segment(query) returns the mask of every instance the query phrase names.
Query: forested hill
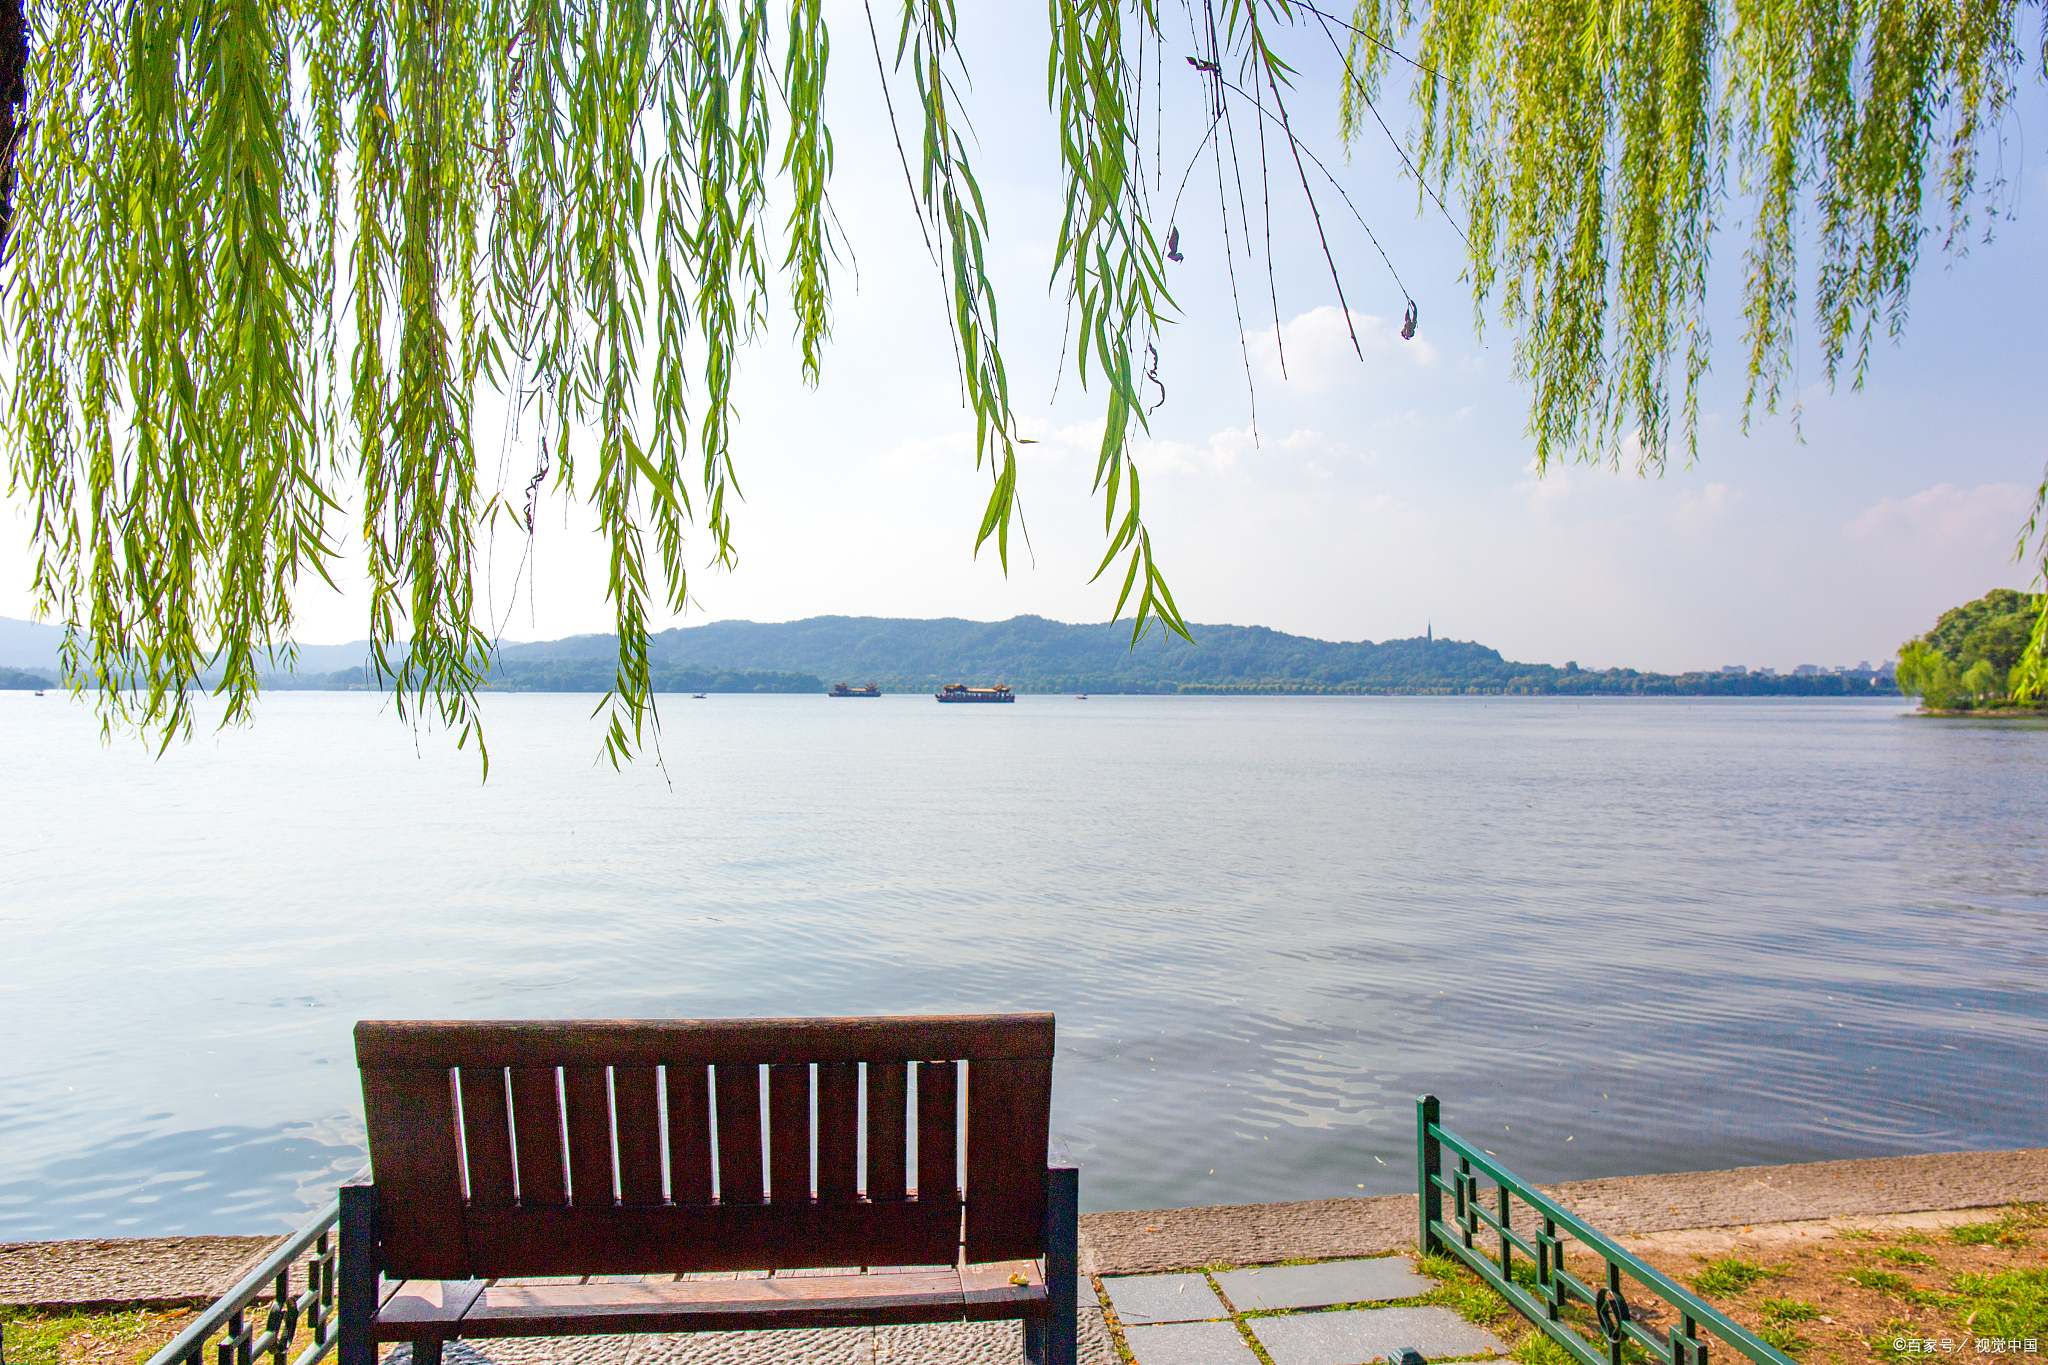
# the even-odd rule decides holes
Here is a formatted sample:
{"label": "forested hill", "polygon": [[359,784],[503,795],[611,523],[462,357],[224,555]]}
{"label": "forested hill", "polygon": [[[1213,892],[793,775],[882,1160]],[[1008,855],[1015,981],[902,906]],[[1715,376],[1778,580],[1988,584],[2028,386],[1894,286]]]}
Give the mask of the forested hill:
{"label": "forested hill", "polygon": [[[886,686],[917,687],[962,680],[1007,681],[1014,687],[1115,691],[1195,684],[1231,685],[1282,680],[1332,686],[1372,681],[1398,685],[1430,679],[1494,679],[1508,666],[1497,651],[1478,644],[1452,641],[1328,642],[1257,627],[1196,626],[1197,647],[1156,628],[1133,650],[1129,623],[1067,624],[1032,615],[999,622],[824,616],[786,623],[721,622],[661,632],[650,642],[654,661],[738,671],[801,672],[832,680],[879,681]],[[503,647],[507,663],[611,658],[615,645],[611,635]]]}
{"label": "forested hill", "polygon": [[[1155,629],[1133,650],[1129,623],[1067,624],[1031,615],[1000,622],[821,616],[787,623],[722,622],[661,632],[650,642],[654,661],[661,665],[768,674],[810,674],[828,681],[878,682],[888,691],[924,691],[949,682],[1007,682],[1018,691],[1137,692],[1468,692],[1831,695],[1895,693],[1891,685],[1846,678],[1710,674],[1662,675],[1623,669],[1596,671],[1506,661],[1498,651],[1474,642],[1417,637],[1384,641],[1330,642],[1254,626],[1196,625],[1196,646]],[[506,673],[542,665],[608,671],[616,644],[609,634],[503,647]]]}
{"label": "forested hill", "polygon": [[[1006,683],[1020,692],[1526,693],[1738,695],[1896,695],[1889,678],[1705,673],[1672,675],[1513,662],[1479,643],[1420,637],[1383,641],[1331,642],[1254,626],[1196,625],[1196,646],[1156,629],[1132,649],[1129,623],[1068,624],[1030,615],[992,622],[841,616],[770,624],[730,621],[664,631],[651,639],[654,687],[659,691],[818,693],[832,682],[878,683],[887,691],[931,691],[948,682]],[[612,687],[616,644],[611,635],[586,635],[556,641],[504,644],[487,685],[502,690],[601,692]],[[272,676],[266,687],[352,689],[379,685],[362,666],[368,647],[356,644],[302,648],[296,675]],[[0,658],[0,664],[37,669],[1,686],[38,686],[55,677],[55,644],[37,638],[50,657]]]}

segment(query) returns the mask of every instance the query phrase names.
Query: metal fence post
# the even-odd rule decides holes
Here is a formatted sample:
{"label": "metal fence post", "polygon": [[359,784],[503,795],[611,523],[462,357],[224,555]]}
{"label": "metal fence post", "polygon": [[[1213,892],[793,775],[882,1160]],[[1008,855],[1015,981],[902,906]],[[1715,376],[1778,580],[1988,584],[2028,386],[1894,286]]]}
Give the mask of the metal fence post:
{"label": "metal fence post", "polygon": [[1418,1246],[1421,1255],[1441,1254],[1443,1249],[1432,1230],[1433,1224],[1442,1221],[1442,1194],[1436,1181],[1441,1173],[1441,1146],[1434,1130],[1439,1120],[1439,1101],[1435,1095],[1422,1095],[1417,1102],[1418,1191],[1420,1220]]}

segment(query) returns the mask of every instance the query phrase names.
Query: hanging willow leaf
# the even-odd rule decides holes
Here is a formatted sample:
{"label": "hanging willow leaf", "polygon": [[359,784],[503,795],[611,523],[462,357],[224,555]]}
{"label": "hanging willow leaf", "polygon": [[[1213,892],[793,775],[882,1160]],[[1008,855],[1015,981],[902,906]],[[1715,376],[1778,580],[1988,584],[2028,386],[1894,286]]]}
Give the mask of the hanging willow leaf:
{"label": "hanging willow leaf", "polygon": [[[0,22],[0,242],[5,244],[4,415],[12,485],[29,502],[39,610],[66,622],[65,667],[106,716],[166,740],[191,726],[193,687],[207,680],[244,719],[264,671],[289,657],[295,591],[328,573],[351,521],[364,545],[374,661],[402,710],[483,742],[475,696],[489,675],[495,631],[478,599],[482,537],[507,506],[478,474],[477,411],[504,402],[543,439],[558,496],[586,500],[606,540],[619,657],[605,731],[614,763],[648,741],[650,621],[688,602],[690,563],[734,564],[734,384],[741,355],[785,290],[805,379],[817,381],[830,328],[833,138],[823,118],[831,45],[820,0],[449,0],[157,0],[141,4],[29,0],[24,86],[9,83],[12,31]],[[1931,183],[1960,246],[1981,203],[1976,152],[2008,107],[2022,62],[2015,0],[1626,0],[1362,1],[1348,21],[1300,0],[1183,0],[1201,65],[1185,88],[1221,177],[1232,101],[1249,100],[1262,168],[1270,115],[1307,190],[1281,41],[1351,31],[1339,107],[1346,136],[1386,124],[1375,105],[1402,35],[1414,35],[1415,165],[1426,195],[1463,203],[1476,301],[1514,326],[1538,454],[1661,466],[1674,439],[1694,450],[1710,240],[1734,184],[1757,201],[1746,264],[1750,394],[1774,408],[1791,373],[1802,211],[1816,212],[1813,302],[1828,374],[1866,375],[1874,338],[1902,327]],[[1134,382],[1173,307],[1141,170],[1142,50],[1166,37],[1159,0],[1049,0],[1048,87],[1067,187],[1051,279],[1078,319],[1077,371],[1106,404],[1096,471],[1107,545],[1097,578],[1123,568],[1117,612],[1187,632],[1155,557],[1129,442],[1148,425]],[[987,255],[992,223],[966,149],[955,0],[899,0],[893,67],[874,43],[883,79],[914,95],[921,135],[910,195],[946,286],[946,317],[990,490],[976,538],[1006,565],[1018,491],[1017,430]],[[789,200],[778,254],[767,209],[778,174]]]}

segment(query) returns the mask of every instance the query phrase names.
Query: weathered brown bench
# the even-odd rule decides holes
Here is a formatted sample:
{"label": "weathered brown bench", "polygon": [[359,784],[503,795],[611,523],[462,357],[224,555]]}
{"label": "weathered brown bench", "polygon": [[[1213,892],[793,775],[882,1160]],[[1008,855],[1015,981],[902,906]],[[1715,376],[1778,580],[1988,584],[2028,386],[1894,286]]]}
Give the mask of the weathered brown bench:
{"label": "weathered brown bench", "polygon": [[379,1342],[413,1342],[415,1365],[436,1365],[449,1339],[1021,1319],[1027,1355],[1041,1365],[1073,1365],[1075,1357],[1078,1169],[1048,1142],[1054,1021],[1052,1015],[647,1022],[360,1022],[355,1033],[372,1167],[341,1193],[339,1365],[376,1365]]}

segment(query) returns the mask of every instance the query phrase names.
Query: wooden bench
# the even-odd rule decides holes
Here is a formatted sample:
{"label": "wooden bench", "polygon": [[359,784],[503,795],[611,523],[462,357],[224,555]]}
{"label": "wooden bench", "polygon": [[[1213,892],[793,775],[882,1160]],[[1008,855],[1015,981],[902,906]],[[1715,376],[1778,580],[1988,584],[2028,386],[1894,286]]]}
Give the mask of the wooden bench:
{"label": "wooden bench", "polygon": [[376,1365],[379,1342],[413,1342],[415,1365],[438,1365],[444,1342],[456,1339],[1021,1319],[1027,1355],[1040,1365],[1075,1363],[1078,1169],[1048,1142],[1054,1019],[1049,1015],[715,1021],[360,1022],[355,1033],[372,1167],[341,1193],[339,1365]]}

